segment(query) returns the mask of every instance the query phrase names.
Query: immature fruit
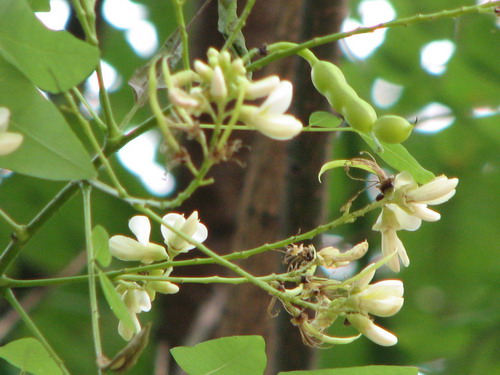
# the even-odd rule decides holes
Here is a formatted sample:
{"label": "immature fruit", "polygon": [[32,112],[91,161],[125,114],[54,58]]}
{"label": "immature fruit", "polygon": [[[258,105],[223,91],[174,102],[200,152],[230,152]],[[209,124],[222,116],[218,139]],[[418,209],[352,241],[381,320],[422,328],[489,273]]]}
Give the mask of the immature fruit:
{"label": "immature fruit", "polygon": [[374,123],[377,119],[377,116],[375,111],[371,105],[356,95],[356,97],[351,97],[347,99],[341,111],[343,115],[345,120],[350,126],[359,131],[367,133],[371,131]]}
{"label": "immature fruit", "polygon": [[327,91],[324,95],[327,99],[333,109],[334,109],[339,113],[344,115],[345,108],[347,103],[353,100],[360,100],[357,94],[353,88],[347,84],[335,88],[335,90]]}
{"label": "immature fruit", "polygon": [[373,125],[373,131],[376,137],[381,141],[386,143],[397,144],[401,143],[407,139],[410,135],[414,126],[407,121],[407,120],[399,116],[391,115],[387,115],[381,117],[377,119]]}
{"label": "immature fruit", "polygon": [[327,61],[318,61],[313,65],[311,75],[313,83],[315,87],[322,95],[327,96],[327,94],[334,95],[337,89],[342,87],[348,85],[342,72],[336,65]]}

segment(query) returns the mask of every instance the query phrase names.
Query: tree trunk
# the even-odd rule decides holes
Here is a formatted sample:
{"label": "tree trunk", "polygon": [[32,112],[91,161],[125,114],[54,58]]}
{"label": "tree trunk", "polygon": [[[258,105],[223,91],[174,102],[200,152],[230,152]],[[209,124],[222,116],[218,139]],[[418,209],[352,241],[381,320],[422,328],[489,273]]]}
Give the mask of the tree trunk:
{"label": "tree trunk", "polygon": [[[216,181],[213,186],[204,187],[185,204],[181,211],[188,213],[195,209],[199,210],[201,219],[209,228],[208,245],[219,252],[242,250],[278,240],[284,235],[311,228],[319,223],[321,216],[322,191],[316,177],[329,147],[329,136],[304,133],[291,143],[270,140],[259,134],[242,132],[234,134],[233,138],[241,138],[245,144],[250,145],[250,153],[246,168],[230,163],[216,167],[212,174]],[[307,368],[310,354],[300,340],[297,329],[290,324],[289,317],[274,319],[269,316],[268,309],[271,297],[253,285],[217,287],[215,294],[207,293],[208,287],[183,285],[179,294],[165,300],[165,322],[163,336],[168,337],[170,345],[190,344],[207,338],[219,317],[220,321],[212,337],[246,334],[261,334],[266,342],[268,361],[267,374],[276,374],[279,370]],[[244,30],[248,48],[259,47],[281,40],[299,41],[314,35],[322,35],[336,31],[343,15],[343,0],[276,0],[271,3],[264,1],[257,2]],[[298,58],[287,58],[284,62],[274,63],[258,76],[278,73],[281,79],[293,80],[295,86],[293,104],[294,112],[307,124],[309,114],[327,102],[319,97],[311,84],[309,68],[303,64],[297,67]],[[196,50],[192,54],[203,59],[208,46],[221,47],[222,41],[217,32],[217,5],[214,1],[205,14],[201,15],[196,36]],[[280,253],[267,253],[238,263],[246,270],[256,275],[263,275],[279,271],[282,267]],[[332,58],[336,48],[330,44],[315,51],[320,58]],[[182,267],[176,274],[200,274],[200,266],[190,270]],[[203,268],[203,274],[220,272],[220,268]],[[226,302],[221,312],[220,305],[225,296]],[[189,331],[191,340],[186,341],[186,335]],[[291,154],[288,161],[287,148]]]}

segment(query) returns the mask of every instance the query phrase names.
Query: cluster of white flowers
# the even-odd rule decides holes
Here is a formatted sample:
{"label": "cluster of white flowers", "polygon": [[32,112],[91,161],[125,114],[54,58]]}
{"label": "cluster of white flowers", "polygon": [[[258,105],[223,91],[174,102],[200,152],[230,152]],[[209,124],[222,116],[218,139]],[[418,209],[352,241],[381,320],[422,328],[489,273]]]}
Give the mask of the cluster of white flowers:
{"label": "cluster of white flowers", "polygon": [[436,221],[440,219],[440,214],[428,208],[427,205],[435,205],[443,203],[449,200],[455,193],[455,189],[458,183],[458,178],[452,178],[450,179],[443,175],[437,177],[430,182],[419,187],[412,177],[408,172],[404,171],[395,176],[393,184],[394,189],[388,204],[385,205],[376,222],[373,227],[373,230],[382,232],[382,252],[384,257],[392,255],[387,265],[395,272],[399,272],[400,268],[400,259],[403,266],[408,266],[410,262],[404,246],[402,242],[397,235],[398,230],[416,231],[421,225],[422,220],[432,222]]}
{"label": "cluster of white flowers", "polygon": [[9,109],[4,107],[0,107],[0,156],[9,154],[13,152],[18,149],[21,144],[23,140],[23,136],[21,134],[7,131],[8,126],[10,117],[10,113]]}
{"label": "cluster of white flowers", "polygon": [[[167,248],[161,245],[150,242],[151,225],[149,220],[146,216],[138,215],[129,219],[129,227],[136,239],[120,235],[112,236],[109,241],[109,246],[111,254],[118,259],[126,261],[139,261],[144,264],[160,261],[171,260],[180,253],[187,252],[196,246],[166,226],[162,225],[161,230]],[[179,291],[179,287],[171,282],[158,280],[147,280],[142,282],[135,282],[121,281],[116,288],[126,306],[134,323],[134,330],[129,329],[122,321],[119,322],[118,331],[125,340],[129,340],[142,329],[136,314],[150,310],[152,301],[154,301],[157,292],[165,294],[174,294]],[[183,233],[188,238],[200,243],[206,240],[208,233],[206,226],[199,221],[197,211],[195,211],[186,219],[183,215],[176,213],[169,213],[163,217],[163,221],[168,225]],[[172,271],[172,266],[164,269],[156,269],[149,272],[148,276],[168,277]]]}
{"label": "cluster of white flowers", "polygon": [[302,309],[286,301],[282,301],[287,311],[293,316],[292,323],[298,326],[305,342],[312,346],[319,346],[325,344],[345,343],[356,338],[340,338],[330,336],[324,332],[339,318],[344,318],[357,330],[371,340],[380,345],[391,346],[397,343],[396,336],[374,323],[371,316],[388,317],[394,315],[401,309],[404,301],[403,296],[404,290],[403,283],[399,280],[385,280],[369,285],[377,269],[381,264],[371,264],[353,278],[353,281],[347,280],[343,282],[318,276],[312,276],[316,267],[338,268],[346,265],[364,256],[368,249],[368,243],[365,241],[342,253],[336,248],[328,247],[316,252],[311,250],[312,246],[305,247],[297,246],[290,250],[287,258],[290,264],[297,264],[298,258],[300,267],[307,268],[309,261],[308,277],[303,279],[299,285],[290,289],[285,289],[285,294],[299,298],[303,301],[315,303],[319,308],[316,312],[314,317],[310,318]]}
{"label": "cluster of white flowers", "polygon": [[198,117],[202,114],[213,114],[212,103],[216,105],[218,109],[225,109],[227,105],[238,100],[242,94],[245,100],[265,99],[259,106],[244,104],[238,109],[230,109],[238,111],[238,120],[250,127],[273,139],[280,140],[287,140],[299,134],[303,127],[301,122],[293,116],[285,113],[288,109],[291,103],[293,92],[293,86],[289,81],[281,80],[275,75],[255,81],[250,80],[246,75],[246,70],[241,58],[231,59],[230,53],[226,51],[220,52],[211,47],[207,52],[208,64],[199,60],[195,61],[193,70],[182,71],[174,74],[166,81],[169,92],[169,99],[178,109],[183,109],[178,114],[178,118],[189,121],[184,114],[186,113],[190,116]]}

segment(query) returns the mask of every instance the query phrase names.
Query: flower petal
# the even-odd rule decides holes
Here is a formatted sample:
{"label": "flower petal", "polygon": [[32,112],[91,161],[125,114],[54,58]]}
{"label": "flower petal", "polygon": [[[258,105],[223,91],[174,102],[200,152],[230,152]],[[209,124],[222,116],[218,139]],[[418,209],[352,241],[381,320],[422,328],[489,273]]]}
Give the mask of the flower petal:
{"label": "flower petal", "polygon": [[139,242],[144,245],[149,244],[150,235],[151,231],[151,225],[148,217],[142,215],[138,215],[133,217],[129,221],[129,227],[132,232],[136,237]]}
{"label": "flower petal", "polygon": [[202,223],[198,223],[196,231],[192,236],[192,238],[196,241],[200,243],[204,242],[207,239],[208,235],[208,231],[207,227],[203,224]]}
{"label": "flower petal", "polygon": [[6,155],[11,153],[17,149],[21,144],[23,140],[23,136],[19,133],[9,132],[0,132],[0,155]]}
{"label": "flower petal", "polygon": [[278,140],[288,140],[294,137],[300,133],[303,127],[302,123],[298,119],[291,115],[285,114],[279,115],[262,115],[252,121],[251,125],[257,129],[260,132],[270,138]]}
{"label": "flower petal", "polygon": [[456,192],[456,190],[453,190],[448,193],[444,195],[439,198],[433,200],[429,200],[425,202],[429,205],[437,205],[446,202],[454,196]]}
{"label": "flower petal", "polygon": [[374,342],[379,345],[386,346],[392,346],[397,344],[397,338],[395,335],[376,325],[368,318],[360,314],[349,314],[347,317],[348,321],[361,333]]}
{"label": "flower petal", "polygon": [[145,290],[141,290],[135,289],[133,291],[137,306],[139,310],[139,312],[143,311],[145,312],[150,311],[151,307],[151,301],[148,294]]}
{"label": "flower petal", "polygon": [[245,99],[252,100],[264,97],[269,95],[272,91],[276,89],[280,83],[280,79],[277,75],[273,75],[256,81],[254,81],[246,87]]}
{"label": "flower petal", "polygon": [[[169,225],[176,228],[181,228],[183,224],[184,224],[186,220],[183,215],[176,213],[170,213],[164,216],[163,216],[162,220]],[[161,232],[164,238],[164,241],[168,246],[173,238],[178,236],[168,228],[162,224],[161,228]]]}
{"label": "flower petal", "polygon": [[[413,190],[407,194],[407,201],[422,203],[426,203],[430,201],[440,200],[442,197],[447,195],[455,189],[458,183],[458,179],[456,178],[449,179],[445,176],[439,176],[432,181],[420,187]],[[448,199],[452,197],[450,196]]]}
{"label": "flower petal", "polygon": [[388,257],[392,254],[394,254],[390,259],[387,264],[388,267],[395,272],[399,272],[400,268],[399,259],[400,258],[404,266],[408,267],[409,263],[409,259],[406,252],[405,248],[402,242],[398,237],[396,231],[392,230],[388,230],[382,233],[382,253],[384,257]]}
{"label": "flower petal", "polygon": [[118,259],[126,261],[140,261],[145,264],[148,264],[156,261],[168,259],[168,256],[164,247],[156,244],[151,243],[144,245],[128,237],[120,235],[110,237],[109,246],[111,254]]}
{"label": "flower petal", "polygon": [[420,228],[422,220],[418,217],[412,215],[402,209],[398,206],[394,204],[387,204],[388,208],[394,212],[395,218],[398,224],[396,227],[396,230],[401,230],[414,231]]}
{"label": "flower petal", "polygon": [[409,189],[414,189],[418,187],[417,183],[414,180],[410,173],[406,171],[403,171],[395,176],[393,184],[395,189],[398,190],[403,190],[405,191]]}
{"label": "flower petal", "polygon": [[10,111],[8,108],[4,107],[0,107],[0,132],[5,132],[7,129],[9,121],[10,115]]}
{"label": "flower petal", "polygon": [[279,85],[275,88],[264,102],[260,107],[261,112],[266,114],[270,114],[274,115],[283,114],[290,106],[293,94],[293,88],[292,84],[288,81],[281,81]]}
{"label": "flower petal", "polygon": [[438,213],[428,208],[426,204],[411,204],[411,209],[414,215],[420,219],[425,221],[432,222],[438,221],[441,217],[442,216]]}
{"label": "flower petal", "polygon": [[138,260],[142,257],[142,253],[143,247],[139,242],[129,237],[124,236],[120,235],[115,235],[110,238],[109,242],[109,246],[111,254],[115,257],[121,260],[128,261]]}
{"label": "flower petal", "polygon": [[133,337],[133,336],[139,332],[140,332],[141,328],[140,323],[136,315],[137,314],[131,314],[131,316],[133,320],[135,328],[134,330],[130,330],[127,326],[120,321],[118,325],[118,331],[121,337],[127,341],[130,341]]}

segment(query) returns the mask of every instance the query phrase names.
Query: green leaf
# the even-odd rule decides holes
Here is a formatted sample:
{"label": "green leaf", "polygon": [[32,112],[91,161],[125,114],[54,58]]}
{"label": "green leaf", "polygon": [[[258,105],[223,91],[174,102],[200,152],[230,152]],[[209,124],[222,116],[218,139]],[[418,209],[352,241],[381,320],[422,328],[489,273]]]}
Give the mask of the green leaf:
{"label": "green leaf", "polygon": [[374,366],[352,367],[346,368],[328,369],[304,371],[299,371],[281,372],[277,375],[348,375],[418,375],[418,368],[414,367],[409,367],[378,365],[372,365]]}
{"label": "green leaf", "polygon": [[24,138],[20,148],[11,154],[0,157],[0,167],[36,177],[55,180],[94,179],[97,174],[92,164],[90,157],[63,117],[53,104],[45,99],[39,91],[16,69],[0,57],[0,106],[7,107],[11,113],[10,121],[8,127],[9,131],[22,133]]}
{"label": "green leaf", "polygon": [[50,0],[28,0],[28,2],[31,8],[34,12],[49,12],[51,8],[50,5]]}
{"label": "green leaf", "polygon": [[[237,1],[231,1],[224,0],[218,2],[218,31],[223,35],[226,40],[230,38],[234,31],[238,22],[237,7]],[[234,48],[237,53],[237,55],[242,56],[248,53],[243,34],[240,29],[237,33],[232,46],[229,47]]]}
{"label": "green leaf", "polygon": [[342,123],[342,119],[328,112],[322,111],[316,111],[311,114],[309,118],[309,125],[312,126],[330,128],[338,127]]}
{"label": "green leaf", "polygon": [[109,279],[103,272],[99,270],[98,272],[99,276],[100,284],[106,299],[110,307],[117,318],[124,323],[126,327],[132,330],[135,329],[135,326],[129,311],[126,306],[121,297],[114,287],[112,283]]}
{"label": "green leaf", "polygon": [[34,338],[23,338],[18,340],[10,342],[4,346],[0,347],[0,356],[23,371],[28,372],[34,375],[48,375],[46,374],[57,375],[62,374],[61,370],[42,344]]}
{"label": "green leaf", "polygon": [[1,0],[0,5],[0,54],[19,69],[33,82],[43,90],[55,93],[65,91],[82,82],[94,69],[98,63],[99,57],[98,49],[76,38],[66,31],[52,31],[44,27],[42,23],[35,17],[26,0]]}
{"label": "green leaf", "polygon": [[355,160],[340,159],[325,163],[323,166],[322,166],[318,175],[318,179],[321,183],[321,178],[322,174],[331,169],[342,167],[343,168],[347,167],[350,168],[356,168],[361,169],[373,174],[378,175],[376,170],[369,166],[368,164],[355,161]]}
{"label": "green leaf", "polygon": [[246,375],[263,375],[266,366],[265,343],[261,336],[235,336],[231,337],[225,337],[204,342],[192,347],[178,347],[171,349],[172,355],[181,368],[190,375],[231,375],[244,373]]}
{"label": "green leaf", "polygon": [[382,143],[384,150],[380,153],[372,137],[362,132],[357,132],[369,146],[389,165],[399,171],[408,171],[417,183],[422,184],[427,183],[435,178],[434,174],[422,167],[416,159],[407,151],[405,147],[400,144],[392,144]]}
{"label": "green leaf", "polygon": [[98,225],[93,228],[92,235],[92,240],[94,251],[94,255],[97,260],[101,266],[106,267],[110,265],[111,259],[111,254],[109,250],[109,235],[104,227]]}

